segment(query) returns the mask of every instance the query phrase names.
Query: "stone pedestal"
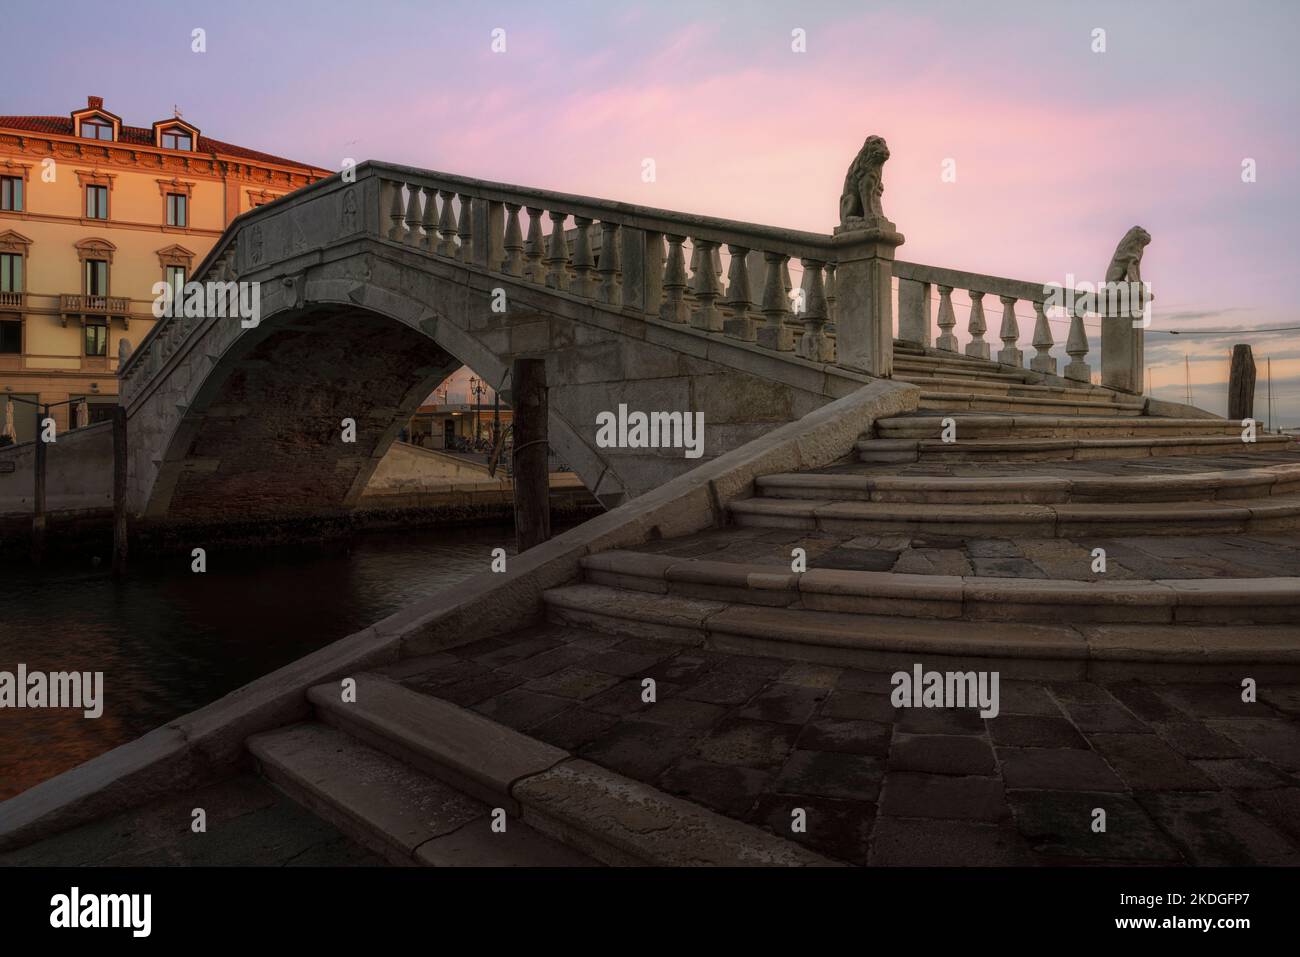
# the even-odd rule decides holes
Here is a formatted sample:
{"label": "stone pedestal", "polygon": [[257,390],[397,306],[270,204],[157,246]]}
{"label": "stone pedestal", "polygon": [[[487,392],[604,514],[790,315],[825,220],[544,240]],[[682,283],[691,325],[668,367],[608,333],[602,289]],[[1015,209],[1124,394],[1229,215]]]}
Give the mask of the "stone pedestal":
{"label": "stone pedestal", "polygon": [[832,238],[836,263],[837,321],[836,338],[836,365],[877,377],[892,376],[893,354],[892,266],[896,248],[905,241],[890,222],[884,221],[878,225],[837,227]]}
{"label": "stone pedestal", "polygon": [[1144,329],[1140,328],[1140,320],[1135,320],[1127,315],[1115,316],[1104,316],[1101,320],[1101,384],[1106,387],[1134,394],[1142,394],[1144,390]]}

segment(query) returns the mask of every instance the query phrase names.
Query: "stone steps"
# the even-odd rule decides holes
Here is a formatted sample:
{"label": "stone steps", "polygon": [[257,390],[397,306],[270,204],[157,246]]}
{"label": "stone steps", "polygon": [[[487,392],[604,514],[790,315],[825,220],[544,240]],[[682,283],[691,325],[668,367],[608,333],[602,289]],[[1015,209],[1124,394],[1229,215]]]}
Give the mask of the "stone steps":
{"label": "stone steps", "polygon": [[1016,371],[980,362],[955,362],[939,361],[919,358],[896,359],[894,365],[894,376],[905,375],[934,378],[938,377],[991,383],[1022,384],[1033,384],[1041,380],[1029,371]]}
{"label": "stone steps", "polygon": [[713,601],[586,584],[550,589],[543,594],[549,620],[612,634],[655,638],[732,653],[759,655],[876,671],[910,670],[918,661],[952,669],[995,669],[1006,679],[1061,681],[1083,680],[1108,681],[1147,678],[1176,681],[1239,682],[1243,666],[1277,681],[1291,681],[1300,675],[1300,628],[1293,625],[1217,625],[972,621],[847,613]]}
{"label": "stone steps", "polygon": [[778,473],[755,478],[756,494],[764,498],[950,504],[1027,504],[1156,502],[1264,499],[1277,495],[1300,494],[1300,460],[1293,464],[1190,473],[1118,476],[1087,474],[1064,476],[1041,475],[972,477],[908,475],[873,476],[869,473]]}
{"label": "stone steps", "polygon": [[1215,419],[1181,419],[1140,416],[1044,415],[970,415],[957,411],[951,415],[915,414],[882,418],[875,423],[875,437],[883,439],[941,440],[945,418],[953,418],[956,430],[955,446],[969,440],[989,439],[1011,442],[1024,438],[1075,439],[1094,438],[1136,438],[1143,439],[1163,437],[1235,437],[1241,445],[1252,444],[1241,441],[1242,428],[1239,423]]}
{"label": "stone steps", "polygon": [[952,414],[967,412],[1006,413],[1015,415],[1092,416],[1131,416],[1141,413],[1145,403],[1106,401],[1094,399],[1068,398],[1046,395],[997,395],[978,392],[938,391],[924,390],[919,397],[919,409],[937,411]]}
{"label": "stone steps", "polygon": [[1293,438],[1283,435],[1259,435],[1255,443],[1243,443],[1238,435],[1208,435],[1096,438],[967,439],[947,444],[936,438],[863,438],[856,444],[857,460],[863,463],[1061,461],[1107,460],[1289,451],[1294,445]]}
{"label": "stone steps", "polygon": [[976,393],[984,395],[1053,398],[1079,401],[1087,403],[1102,401],[1112,402],[1140,410],[1145,407],[1145,400],[1140,398],[1122,397],[1106,392],[1085,387],[1075,388],[1028,383],[1012,379],[986,379],[981,377],[954,375],[930,375],[914,372],[905,374],[895,374],[892,379],[917,385],[927,393],[960,394]]}
{"label": "stone steps", "polygon": [[729,502],[728,513],[738,526],[835,532],[855,535],[902,533],[991,538],[1035,538],[1142,535],[1181,536],[1201,534],[1237,534],[1285,531],[1300,528],[1300,494],[1292,493],[1259,498],[1213,501],[1070,502],[1059,504],[946,504],[881,501],[836,501],[832,499],[754,498]]}
{"label": "stone steps", "polygon": [[248,746],[265,777],[299,803],[394,864],[445,866],[594,866],[597,862],[515,820],[509,821],[505,833],[493,833],[490,805],[467,795],[381,751],[368,746],[336,728],[309,721],[250,738]]}
{"label": "stone steps", "polygon": [[1100,622],[1254,624],[1295,622],[1300,615],[1300,577],[1273,578],[1090,581],[917,574],[815,568],[797,574],[782,566],[671,557],[659,554],[617,550],[582,558],[583,577],[590,584],[727,603],[871,615],[1000,622]]}
{"label": "stone steps", "polygon": [[[354,699],[344,702],[339,681],[311,687],[307,695],[319,720],[250,738],[249,747],[267,777],[309,808],[396,863],[470,865],[826,866],[835,863],[794,843],[606,769],[456,705],[412,689],[385,675],[356,674]],[[506,832],[494,832],[489,825],[498,811],[506,812]]]}

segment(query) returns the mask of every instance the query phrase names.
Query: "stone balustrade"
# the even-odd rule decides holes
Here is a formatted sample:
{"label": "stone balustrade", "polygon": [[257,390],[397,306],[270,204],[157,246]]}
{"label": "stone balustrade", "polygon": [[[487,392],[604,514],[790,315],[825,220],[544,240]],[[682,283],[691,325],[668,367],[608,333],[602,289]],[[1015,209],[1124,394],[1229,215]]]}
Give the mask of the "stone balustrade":
{"label": "stone balustrade", "polygon": [[[1036,372],[1058,375],[1058,359],[1050,354],[1056,343],[1047,311],[1052,286],[900,261],[895,261],[893,270],[898,286],[899,339],[1022,368],[1025,356],[1019,346],[1021,317],[1015,307],[1022,302],[1035,318],[1031,342],[1036,354],[1029,358],[1028,368]],[[1079,382],[1091,382],[1091,369],[1087,361],[1089,346],[1084,324],[1085,313],[1076,306],[1064,348],[1070,360],[1059,374]],[[966,346],[961,349],[955,329],[958,323],[951,296],[956,289],[969,301]],[[986,338],[988,331],[986,308],[993,308],[992,298],[1000,307],[997,336],[1003,344],[995,353]],[[939,334],[932,342],[932,306],[938,295],[934,322]]]}

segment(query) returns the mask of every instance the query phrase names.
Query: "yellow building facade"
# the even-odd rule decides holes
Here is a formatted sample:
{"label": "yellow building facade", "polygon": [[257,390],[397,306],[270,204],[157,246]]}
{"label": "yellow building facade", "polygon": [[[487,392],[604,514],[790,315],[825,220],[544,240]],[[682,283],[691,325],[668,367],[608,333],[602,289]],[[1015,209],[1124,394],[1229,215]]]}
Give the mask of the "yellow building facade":
{"label": "yellow building facade", "polygon": [[[122,339],[133,349],[152,327],[156,282],[185,282],[235,216],[329,175],[329,171],[211,139],[182,117],[172,116],[145,127],[127,126],[96,97],[88,97],[87,105],[64,116],[0,116],[0,418],[4,413],[6,395],[50,404],[85,398],[91,423],[108,416],[118,396],[116,373]],[[29,405],[13,403],[18,441],[35,437],[35,413]],[[51,410],[60,432],[78,423],[69,405]]]}

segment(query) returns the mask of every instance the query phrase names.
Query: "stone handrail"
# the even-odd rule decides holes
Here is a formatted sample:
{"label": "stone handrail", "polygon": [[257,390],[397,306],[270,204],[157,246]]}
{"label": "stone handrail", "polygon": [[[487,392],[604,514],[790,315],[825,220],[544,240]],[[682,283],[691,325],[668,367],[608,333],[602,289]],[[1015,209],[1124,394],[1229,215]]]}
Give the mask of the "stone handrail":
{"label": "stone handrail", "polygon": [[[1023,354],[1017,345],[1020,333],[1015,307],[1018,300],[1030,304],[1036,314],[1032,342],[1037,354],[1029,360],[1030,370],[1055,375],[1058,361],[1049,353],[1055,344],[1045,307],[1052,295],[1053,284],[1035,283],[895,260],[893,273],[898,282],[899,338],[930,346],[930,286],[938,287],[939,299],[937,322],[940,334],[933,344],[939,349],[956,353],[960,347],[953,330],[957,323],[950,296],[954,289],[964,290],[970,298],[968,330],[971,337],[964,350],[966,355],[987,360],[992,358],[989,344],[983,339],[987,329],[983,300],[986,293],[996,296],[1003,306],[998,336],[1004,343],[995,356],[999,363],[1023,367]],[[1062,373],[1067,378],[1086,383],[1091,381],[1091,370],[1085,358],[1089,348],[1083,321],[1084,310],[1076,306],[1071,315],[1066,351],[1071,358]]]}
{"label": "stone handrail", "polygon": [[[834,343],[826,333],[834,301],[835,252],[830,236],[677,212],[386,164],[370,164],[381,180],[380,215],[384,238],[618,309],[626,314],[653,317],[820,362],[834,361]],[[803,265],[804,288],[792,311],[790,298],[790,259]]]}

